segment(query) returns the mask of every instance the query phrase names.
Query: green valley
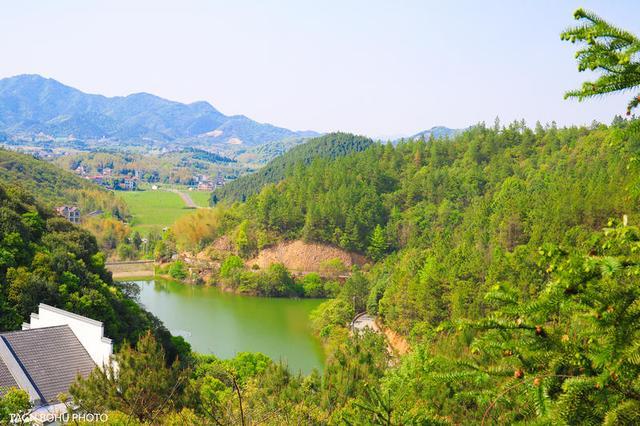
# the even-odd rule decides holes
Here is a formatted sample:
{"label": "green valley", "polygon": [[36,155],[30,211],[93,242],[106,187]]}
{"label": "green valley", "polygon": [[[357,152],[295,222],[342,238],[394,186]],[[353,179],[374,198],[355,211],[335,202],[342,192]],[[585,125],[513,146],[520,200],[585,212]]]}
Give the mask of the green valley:
{"label": "green valley", "polygon": [[192,209],[187,208],[180,195],[174,192],[163,190],[144,190],[142,191],[123,191],[118,193],[118,196],[125,201],[131,213],[132,218],[130,223],[133,229],[146,234],[152,229],[160,230],[171,225],[179,218],[184,215],[192,212]]}
{"label": "green valley", "polygon": [[[177,63],[185,76],[163,89],[182,98],[214,92],[231,108],[251,94],[250,112],[270,120],[280,108],[301,128],[311,119],[328,132],[294,131],[237,115],[224,115],[206,102],[179,103],[145,93],[109,97],[89,94],[33,74],[0,79],[0,145],[0,201],[0,425],[49,409],[93,419],[55,420],[62,424],[154,425],[388,425],[640,425],[640,117],[640,38],[584,9],[575,10],[576,25],[562,31],[553,23],[566,21],[566,4],[506,4],[458,5],[409,2],[391,7],[328,4],[320,8],[252,5],[230,13],[231,4],[182,5],[166,14],[165,5],[122,9],[145,32],[144,47],[118,46],[130,59],[157,49]],[[557,87],[572,88],[577,76],[563,69],[571,52],[555,51],[566,42],[573,44],[578,71],[587,71],[587,81],[563,97],[580,101],[615,94],[593,109],[563,101]],[[601,5],[624,24],[640,13],[637,4]],[[151,76],[136,74],[140,63],[131,59],[130,75],[161,86],[167,62]],[[59,332],[58,339],[21,341],[36,325]],[[171,39],[135,17],[139,11],[159,26],[171,15]],[[58,403],[35,382],[60,389]],[[511,118],[480,121],[495,109]],[[22,344],[28,363],[19,360],[14,346]],[[242,22],[242,33],[222,24]],[[333,131],[348,121],[352,132]],[[126,36],[129,20],[116,27]],[[452,127],[435,126],[443,116]],[[63,355],[73,345],[76,356]]]}

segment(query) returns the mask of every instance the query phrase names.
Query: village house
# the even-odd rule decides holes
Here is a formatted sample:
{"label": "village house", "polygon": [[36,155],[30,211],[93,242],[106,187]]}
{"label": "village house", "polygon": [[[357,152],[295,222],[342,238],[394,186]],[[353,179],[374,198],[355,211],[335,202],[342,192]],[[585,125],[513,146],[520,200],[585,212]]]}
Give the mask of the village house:
{"label": "village house", "polygon": [[209,176],[203,175],[196,177],[196,181],[198,182],[197,189],[203,191],[212,191],[219,187],[223,187],[225,183],[222,173],[218,172],[215,181],[209,179]]}
{"label": "village house", "polygon": [[211,181],[208,181],[204,182],[200,182],[197,187],[198,190],[205,191],[213,191],[211,190],[215,189],[215,184]]}
{"label": "village house", "polygon": [[76,224],[80,224],[80,211],[77,207],[73,206],[67,206],[65,205],[58,207],[55,209],[58,214],[66,219],[72,223]]}
{"label": "village house", "polygon": [[118,189],[130,191],[136,190],[138,185],[137,183],[137,179],[135,178],[125,178],[121,181],[123,182],[118,183]]}
{"label": "village house", "polygon": [[66,407],[59,399],[59,394],[68,394],[69,388],[78,375],[85,378],[97,367],[102,369],[110,362],[113,351],[112,341],[104,336],[103,323],[44,304],[39,304],[38,313],[31,314],[30,323],[23,323],[21,331],[0,333],[0,397],[13,387],[24,390],[29,396],[33,409],[29,414],[34,424],[41,424],[40,419],[66,413]]}

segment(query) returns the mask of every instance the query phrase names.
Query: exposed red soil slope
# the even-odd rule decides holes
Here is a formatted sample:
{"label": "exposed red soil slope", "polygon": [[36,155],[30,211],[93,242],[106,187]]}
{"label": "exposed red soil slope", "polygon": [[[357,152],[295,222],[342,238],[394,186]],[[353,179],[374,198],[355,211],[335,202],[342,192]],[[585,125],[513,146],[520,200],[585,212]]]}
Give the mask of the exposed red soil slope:
{"label": "exposed red soil slope", "polygon": [[340,259],[345,266],[349,269],[354,265],[364,265],[367,261],[364,256],[346,251],[336,247],[324,244],[316,243],[308,243],[301,240],[283,242],[263,250],[254,258],[248,261],[247,265],[251,267],[256,265],[261,269],[268,268],[270,264],[277,263],[282,263],[291,271],[295,273],[317,272],[321,272],[321,267],[324,262],[334,259]]}

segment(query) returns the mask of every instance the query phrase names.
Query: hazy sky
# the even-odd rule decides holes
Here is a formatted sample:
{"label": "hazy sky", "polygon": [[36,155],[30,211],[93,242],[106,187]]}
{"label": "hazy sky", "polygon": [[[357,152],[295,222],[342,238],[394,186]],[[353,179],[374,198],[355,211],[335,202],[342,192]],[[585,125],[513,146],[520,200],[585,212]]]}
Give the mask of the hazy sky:
{"label": "hazy sky", "polygon": [[575,22],[571,14],[579,5],[594,11],[614,23],[640,34],[640,2],[636,1],[394,1],[197,1],[193,0],[167,1],[21,1],[1,2],[0,78],[25,73],[38,73],[93,94],[122,95],[143,91],[183,102],[206,100],[225,114],[244,114],[254,119],[293,129],[342,130],[375,136],[409,134],[437,125],[462,127],[481,121],[492,122],[497,114],[504,121],[523,118],[528,122],[556,120],[560,124],[589,123],[594,119],[607,122],[617,113],[624,113],[629,94],[580,103],[561,99],[564,91],[578,86],[588,75],[577,72],[572,45],[559,39],[559,32]]}

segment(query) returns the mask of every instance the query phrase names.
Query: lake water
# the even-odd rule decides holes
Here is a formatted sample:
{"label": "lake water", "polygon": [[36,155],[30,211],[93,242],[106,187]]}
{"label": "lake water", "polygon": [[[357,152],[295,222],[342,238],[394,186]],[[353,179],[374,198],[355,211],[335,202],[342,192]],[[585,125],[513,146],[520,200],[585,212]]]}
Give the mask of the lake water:
{"label": "lake water", "polygon": [[188,285],[170,281],[156,279],[149,281],[136,281],[141,289],[139,299],[141,304],[160,319],[174,335],[181,335],[191,344],[194,351],[202,353],[213,354],[221,358],[230,358],[239,352],[261,352],[276,360],[284,360],[293,372],[310,373],[314,368],[322,370],[324,360],[322,348],[318,339],[314,337],[310,329],[309,313],[323,301],[315,299],[289,299],[240,296],[222,292],[216,288]]}

